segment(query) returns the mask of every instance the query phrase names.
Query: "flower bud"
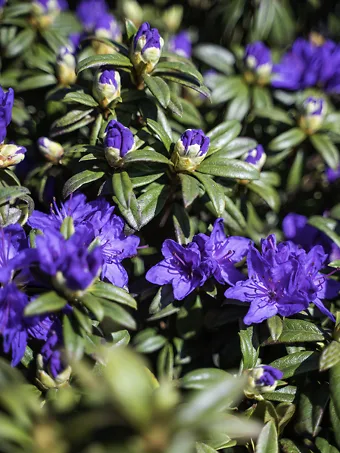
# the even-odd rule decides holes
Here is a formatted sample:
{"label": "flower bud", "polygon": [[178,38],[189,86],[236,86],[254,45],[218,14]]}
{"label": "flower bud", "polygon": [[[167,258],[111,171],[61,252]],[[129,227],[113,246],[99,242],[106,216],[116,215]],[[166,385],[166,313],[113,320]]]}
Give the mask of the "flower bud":
{"label": "flower bud", "polygon": [[189,33],[185,31],[182,31],[176,35],[171,38],[169,42],[169,50],[174,53],[178,55],[182,56],[186,58],[191,58],[192,52],[192,45]]}
{"label": "flower bud", "polygon": [[262,145],[258,145],[257,147],[252,150],[249,151],[245,156],[245,157],[244,161],[254,166],[260,171],[262,168],[266,160],[267,156],[263,149]]}
{"label": "flower bud", "polygon": [[69,381],[72,371],[71,367],[67,366],[63,371],[54,377],[51,375],[54,374],[50,371],[48,372],[44,370],[44,358],[42,354],[38,354],[37,359],[37,367],[36,380],[39,386],[43,390],[47,390],[65,387],[69,385]]}
{"label": "flower bud", "polygon": [[[104,38],[115,41],[121,42],[122,38],[122,33],[121,28],[116,19],[112,14],[106,13],[99,18],[95,25],[94,33],[96,37],[100,38]],[[113,51],[112,47],[106,44],[99,41],[93,40],[92,45],[97,54],[112,54]]]}
{"label": "flower bud", "polygon": [[340,165],[335,169],[330,168],[332,167],[327,167],[325,172],[326,178],[329,184],[331,184],[337,181],[340,177]]}
{"label": "flower bud", "polygon": [[134,137],[130,129],[124,126],[116,120],[111,120],[108,124],[105,131],[104,145],[105,147],[105,156],[110,166],[114,167],[118,167],[122,165],[124,156],[135,149],[135,144]]}
{"label": "flower bud", "polygon": [[163,20],[167,28],[170,33],[174,33],[178,28],[178,25],[181,24],[183,16],[183,6],[178,4],[177,5],[169,6],[171,7],[167,8],[163,15]]}
{"label": "flower bud", "polygon": [[312,134],[318,130],[322,125],[326,114],[327,108],[325,100],[321,98],[310,96],[303,102],[301,110],[301,114],[299,124],[302,129],[308,134]]}
{"label": "flower bud", "polygon": [[180,137],[175,146],[172,156],[172,160],[176,171],[194,171],[202,161],[204,159],[209,147],[210,142],[210,138],[205,135],[201,129],[188,129]]}
{"label": "flower bud", "polygon": [[142,23],[143,19],[143,10],[142,8],[136,0],[124,0],[126,1],[122,2],[123,16],[132,21],[134,24],[138,25]]}
{"label": "flower bud", "polygon": [[60,48],[59,53],[57,57],[57,74],[59,83],[66,86],[74,84],[77,78],[75,70],[76,66],[76,62],[74,54],[68,46],[64,46]]}
{"label": "flower bud", "polygon": [[0,85],[0,145],[4,141],[7,132],[6,129],[11,121],[12,115],[12,111],[14,100],[14,92],[12,88],[9,88],[7,92],[4,91]]}
{"label": "flower bud", "polygon": [[157,29],[151,28],[150,23],[144,22],[140,27],[133,39],[131,50],[131,59],[138,74],[146,73],[150,73],[158,62],[160,57],[164,42]]}
{"label": "flower bud", "polygon": [[96,100],[100,103],[102,107],[106,108],[112,102],[120,97],[121,83],[120,76],[119,72],[115,71],[111,69],[104,69],[106,70],[99,69],[96,74],[93,86],[93,94]]}
{"label": "flower bud", "polygon": [[248,376],[248,382],[247,387],[245,391],[245,395],[249,398],[262,399],[261,394],[268,392],[273,392],[277,385],[277,380],[282,379],[283,375],[282,371],[270,366],[264,365],[260,365],[260,366],[247,370]]}
{"label": "flower bud", "polygon": [[245,78],[248,83],[257,83],[261,85],[265,85],[269,82],[272,69],[272,59],[270,50],[264,43],[260,42],[256,42],[248,45],[245,50],[244,60],[244,64],[246,69],[244,75]]}
{"label": "flower bud", "polygon": [[58,164],[60,160],[63,156],[64,154],[64,150],[60,143],[50,140],[46,137],[40,137],[38,140],[38,146],[40,151],[47,160],[55,164]]}
{"label": "flower bud", "polygon": [[32,3],[33,23],[41,28],[46,28],[50,26],[54,21],[61,11],[67,9],[68,5],[66,0],[34,0]]}
{"label": "flower bud", "polygon": [[1,145],[0,146],[0,169],[6,168],[10,166],[16,165],[22,161],[24,159],[26,151],[26,148],[12,144],[3,144]]}

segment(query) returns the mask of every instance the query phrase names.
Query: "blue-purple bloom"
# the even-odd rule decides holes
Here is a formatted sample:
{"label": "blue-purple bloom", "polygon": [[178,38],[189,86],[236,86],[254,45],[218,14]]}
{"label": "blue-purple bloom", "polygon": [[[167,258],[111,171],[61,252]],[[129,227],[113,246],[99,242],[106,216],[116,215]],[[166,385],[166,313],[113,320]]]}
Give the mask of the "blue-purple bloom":
{"label": "blue-purple bloom", "polygon": [[116,19],[112,14],[108,13],[103,13],[96,22],[94,27],[94,31],[96,36],[105,38],[117,41],[121,41],[121,34],[122,36],[121,28]]}
{"label": "blue-purple bloom", "polygon": [[244,63],[247,69],[253,72],[262,77],[267,77],[270,75],[272,68],[272,58],[270,49],[266,46],[263,42],[257,41],[246,46],[244,58]]}
{"label": "blue-purple bloom", "polygon": [[319,272],[325,264],[327,256],[321,246],[315,246],[308,253],[290,241],[281,243],[277,245],[275,235],[271,235],[261,241],[262,254],[251,244],[247,257],[248,273],[248,280],[237,282],[235,286],[228,289],[224,294],[227,298],[240,300],[251,304],[247,314],[244,319],[245,324],[259,323],[266,319],[279,314],[286,317],[307,309],[310,303],[314,303],[319,310],[334,320],[334,317],[323,304],[321,299],[335,297],[340,289],[340,284],[329,279]]}
{"label": "blue-purple bloom", "polygon": [[163,242],[162,251],[164,259],[149,270],[146,275],[146,279],[150,282],[159,285],[172,284],[173,293],[176,300],[181,300],[197,288],[203,285],[207,278],[205,267],[202,262],[201,254],[197,243],[191,243],[186,246],[183,246],[170,239],[168,239]]}
{"label": "blue-purple bloom", "polygon": [[43,14],[47,14],[56,10],[60,10],[60,11],[68,9],[68,5],[67,0],[34,0],[33,3],[35,7],[40,9],[41,10]]}
{"label": "blue-purple bloom", "polygon": [[105,0],[81,0],[78,4],[76,9],[76,13],[78,18],[84,27],[88,31],[93,31],[98,20],[104,15],[108,13],[108,6]]}
{"label": "blue-purple bloom", "polygon": [[35,210],[28,220],[28,224],[33,228],[37,228],[45,232],[53,230],[58,232],[63,222],[66,217],[72,217],[76,232],[81,226],[86,226],[89,232],[93,231],[93,236],[91,240],[96,238],[99,242],[104,261],[102,267],[101,278],[108,281],[117,286],[123,287],[128,284],[128,275],[122,264],[122,260],[126,258],[130,258],[136,255],[140,239],[134,235],[126,236],[124,232],[124,223],[122,219],[114,214],[114,206],[110,205],[104,198],[98,198],[97,200],[87,203],[86,198],[83,194],[76,194],[58,208],[56,203],[52,206],[50,214],[45,214]]}
{"label": "blue-purple bloom", "polygon": [[37,257],[38,267],[44,274],[54,277],[58,274],[62,274],[63,281],[65,281],[67,289],[72,291],[85,290],[95,279],[99,275],[103,261],[103,257],[101,247],[96,247],[89,251],[88,248],[93,239],[93,233],[88,226],[83,225],[78,227],[75,233],[67,240],[59,232],[52,229],[44,231],[44,235],[36,236]]}
{"label": "blue-purple bloom", "polygon": [[209,269],[209,275],[214,276],[217,281],[222,284],[227,283],[231,285],[244,278],[245,278],[240,270],[236,269],[234,265],[242,260],[246,255],[252,242],[247,238],[235,236],[226,237],[223,225],[224,220],[220,218],[215,221],[210,237],[204,234],[199,234],[194,237],[193,242],[197,243],[201,252],[201,257],[202,261],[205,265],[206,273]]}
{"label": "blue-purple bloom", "polygon": [[152,28],[148,22],[144,22],[139,28],[135,36],[133,41],[135,50],[140,50],[141,54],[144,54],[149,48],[161,49],[162,46],[161,41],[161,37],[157,28]]}
{"label": "blue-purple bloom", "polygon": [[109,68],[105,68],[103,69],[99,69],[96,74],[95,79],[93,86],[93,94],[97,101],[104,107],[106,107],[112,102],[120,96],[121,84],[121,80],[119,72]]}
{"label": "blue-purple bloom", "polygon": [[190,34],[186,31],[182,31],[175,35],[170,39],[169,44],[169,50],[174,53],[189,59],[190,57],[191,59],[192,51],[192,43],[190,38]]}
{"label": "blue-purple bloom", "polygon": [[181,156],[195,157],[199,157],[203,156],[207,153],[210,143],[210,138],[205,135],[201,129],[188,129],[182,134],[180,138],[176,144],[176,149]]}
{"label": "blue-purple bloom", "polygon": [[272,83],[273,87],[294,90],[298,90],[321,85],[328,91],[338,91],[339,87],[334,81],[338,73],[338,62],[340,58],[340,52],[338,47],[333,41],[327,40],[321,45],[317,45],[311,41],[306,40],[302,38],[298,38],[294,43],[290,51],[285,54],[277,65],[274,65]]}
{"label": "blue-purple bloom", "polygon": [[265,365],[260,365],[262,366],[256,368],[261,369],[262,373],[262,375],[257,378],[255,382],[257,386],[260,386],[271,387],[275,385],[276,381],[282,379],[284,373],[280,370],[271,366]]}
{"label": "blue-purple bloom", "polygon": [[53,323],[51,327],[48,332],[46,341],[43,346],[41,350],[41,354],[43,358],[43,363],[50,373],[53,378],[56,378],[63,371],[65,367],[63,363],[62,358],[61,349],[63,345],[63,341],[62,330],[60,322],[56,319]]}
{"label": "blue-purple bloom", "polygon": [[335,169],[330,168],[332,167],[327,167],[325,174],[326,174],[326,177],[329,183],[331,184],[337,181],[340,177],[340,165]]}
{"label": "blue-purple bloom", "polygon": [[126,156],[126,154],[134,150],[135,146],[135,142],[134,137],[130,129],[115,120],[111,120],[108,124],[105,131],[104,145],[105,149],[105,155],[110,165],[115,166],[120,160]]}
{"label": "blue-purple bloom", "polygon": [[340,248],[325,234],[316,228],[308,224],[308,218],[302,215],[294,213],[290,213],[283,219],[282,228],[285,238],[302,247],[308,252],[316,245],[321,245],[328,255],[328,261],[332,261],[340,258]]}
{"label": "blue-purple bloom", "polygon": [[245,157],[245,162],[249,163],[254,166],[260,170],[261,170],[266,160],[266,154],[262,145],[257,145],[257,147],[252,150],[248,151],[248,152]]}
{"label": "blue-purple bloom", "polygon": [[0,85],[0,145],[4,140],[7,133],[7,127],[11,121],[12,115],[12,111],[14,100],[14,92],[12,88],[9,88],[7,92],[4,91]]}

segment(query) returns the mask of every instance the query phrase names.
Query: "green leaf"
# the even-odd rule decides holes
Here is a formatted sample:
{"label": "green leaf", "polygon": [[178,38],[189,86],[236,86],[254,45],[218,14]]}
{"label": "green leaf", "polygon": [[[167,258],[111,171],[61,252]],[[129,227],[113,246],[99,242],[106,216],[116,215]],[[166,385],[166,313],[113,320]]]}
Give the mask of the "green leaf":
{"label": "green leaf", "polygon": [[269,149],[276,151],[281,151],[296,146],[306,139],[306,134],[300,128],[295,127],[281,134],[273,139],[269,144]]}
{"label": "green leaf", "polygon": [[36,34],[35,29],[28,27],[18,33],[14,39],[9,43],[4,52],[4,56],[7,58],[13,58],[24,52],[28,48],[30,47],[35,38]]}
{"label": "green leaf", "polygon": [[159,123],[149,118],[147,120],[147,124],[150,129],[157,135],[159,139],[164,145],[167,151],[169,151],[172,143],[172,139],[165,130],[160,123]]}
{"label": "green leaf", "polygon": [[81,302],[93,313],[98,321],[102,321],[102,320],[104,316],[104,310],[101,303],[101,299],[92,294],[86,294],[81,298]]}
{"label": "green leaf", "polygon": [[84,341],[82,337],[81,337],[75,332],[71,322],[67,315],[64,315],[63,320],[63,338],[66,351],[68,359],[72,361],[74,360],[76,361],[81,359],[83,355],[84,347]]}
{"label": "green leaf", "polygon": [[168,84],[160,77],[155,76],[151,76],[147,74],[143,75],[143,79],[146,85],[162,107],[166,109],[168,107],[170,100],[170,90]]}
{"label": "green leaf", "polygon": [[334,241],[337,246],[340,247],[340,237],[333,230],[330,225],[330,221],[326,218],[321,216],[311,216],[313,217],[309,218],[308,223],[321,231]]}
{"label": "green leaf", "polygon": [[320,371],[324,371],[334,366],[338,363],[340,362],[340,345],[337,341],[333,341],[323,349],[320,359]]}
{"label": "green leaf", "polygon": [[253,180],[259,178],[259,173],[257,169],[252,165],[242,161],[238,160],[231,159],[223,161],[214,158],[214,154],[211,157],[204,160],[200,165],[197,171],[201,173],[209,174],[215,176],[219,176],[230,179]]}
{"label": "green leaf", "polygon": [[264,427],[261,432],[257,441],[256,448],[256,453],[279,453],[278,442],[278,437],[276,427],[274,421],[269,421]]}
{"label": "green leaf", "polygon": [[197,369],[186,374],[184,376],[180,381],[180,386],[185,389],[203,390],[208,388],[221,382],[229,378],[231,376],[223,370],[212,368],[203,368],[201,369]]}
{"label": "green leaf", "polygon": [[271,338],[275,341],[277,341],[282,333],[283,329],[283,324],[281,318],[278,316],[274,316],[268,319],[267,320],[267,324],[270,332]]}
{"label": "green leaf", "polygon": [[333,404],[334,404],[334,408],[338,418],[340,418],[340,362],[339,362],[333,366],[330,370],[330,392]]}
{"label": "green leaf", "polygon": [[326,439],[319,437],[317,437],[315,441],[316,446],[321,453],[339,453],[339,450],[328,442]]}
{"label": "green leaf", "polygon": [[260,109],[256,108],[253,113],[256,117],[265,118],[269,119],[272,122],[276,121],[285,124],[289,125],[293,125],[294,123],[293,121],[285,111],[277,107],[267,107],[264,109]]}
{"label": "green leaf", "polygon": [[162,184],[158,184],[145,191],[138,199],[138,203],[141,214],[141,227],[145,226],[148,223],[153,219],[161,212],[165,205],[167,201],[169,196],[170,191],[170,187]]}
{"label": "green leaf", "polygon": [[187,62],[176,61],[165,61],[163,60],[157,64],[155,69],[152,74],[154,74],[172,71],[182,73],[189,75],[197,80],[197,84],[203,84],[203,78],[200,72],[196,69],[194,65]]}
{"label": "green leaf", "polygon": [[198,181],[193,176],[185,174],[179,174],[180,182],[181,180],[182,194],[184,206],[186,208],[191,205],[196,198],[199,197],[200,193],[200,186]]}
{"label": "green leaf", "polygon": [[169,72],[165,73],[166,72],[162,73],[162,78],[181,85],[185,86],[194,90],[198,92],[204,96],[208,98],[210,98],[210,92],[207,87],[198,83],[197,79],[190,76],[182,73]]}
{"label": "green leaf", "polygon": [[319,362],[320,355],[318,352],[310,351],[302,351],[298,352],[295,352],[281,358],[277,359],[270,363],[271,366],[280,369],[284,374],[283,378],[286,378],[310,371],[317,370]]}
{"label": "green leaf", "polygon": [[121,331],[113,332],[111,333],[112,339],[113,342],[115,346],[126,346],[129,344],[130,340],[130,335],[128,331],[126,330],[119,330]]}
{"label": "green leaf", "polygon": [[327,384],[321,385],[317,384],[309,387],[301,393],[299,400],[297,424],[296,422],[295,428],[296,432],[301,435],[305,435],[308,434],[314,437],[317,435],[320,430],[320,425],[325,412],[325,410],[329,400],[329,390]]}
{"label": "green leaf", "polygon": [[89,109],[81,109],[73,110],[69,112],[61,118],[57,120],[53,123],[52,128],[59,128],[67,126],[75,123],[79,121],[89,115],[93,112],[93,108]]}
{"label": "green leaf", "polygon": [[98,102],[90,95],[80,91],[75,91],[77,92],[72,92],[66,93],[66,94],[62,100],[62,102],[72,104],[80,104],[91,107],[96,107],[98,106]]}
{"label": "green leaf", "polygon": [[249,111],[250,105],[249,89],[247,85],[244,84],[239,87],[238,91],[237,96],[229,103],[226,114],[226,119],[230,120],[234,119],[242,121]]}
{"label": "green leaf", "polygon": [[222,187],[211,178],[200,173],[196,172],[195,176],[203,185],[212,203],[218,217],[222,216],[225,209],[226,202],[225,201],[225,196]]}
{"label": "green leaf", "polygon": [[266,400],[282,402],[288,402],[290,403],[294,401],[297,391],[297,387],[288,385],[287,386],[281,387],[276,390],[277,391],[271,392],[265,392],[264,396]]}
{"label": "green leaf", "polygon": [[85,185],[98,180],[102,178],[105,173],[101,171],[85,170],[73,176],[66,182],[62,192],[64,198],[66,198],[81,187]]}
{"label": "green leaf", "polygon": [[299,149],[296,155],[294,161],[289,171],[286,188],[287,192],[291,192],[296,191],[299,187],[300,186],[303,174],[304,160],[304,150]]}
{"label": "green leaf", "polygon": [[213,80],[208,84],[212,91],[211,94],[211,103],[214,105],[218,105],[223,104],[232,99],[236,98],[240,90],[242,91],[244,85],[243,80],[239,75],[235,76],[224,76],[217,73],[213,78]]}
{"label": "green leaf", "polygon": [[260,40],[265,39],[268,35],[272,27],[275,16],[275,2],[272,2],[272,0],[261,0],[256,9],[254,21],[254,27],[252,35],[252,40]]}
{"label": "green leaf", "polygon": [[207,135],[210,139],[210,147],[208,155],[211,154],[210,151],[212,149],[220,150],[219,149],[226,146],[236,138],[239,134],[242,128],[240,122],[236,120],[231,120],[223,122],[209,132]]}
{"label": "green leaf", "polygon": [[333,434],[337,445],[340,449],[340,433],[339,429],[340,423],[340,418],[336,412],[335,409],[334,404],[332,399],[331,398],[329,407],[331,423],[333,430]]}
{"label": "green leaf", "polygon": [[181,205],[176,202],[173,206],[173,220],[176,239],[180,244],[187,244],[191,236],[191,231],[190,218],[188,214],[186,209]]}
{"label": "green leaf", "polygon": [[143,162],[154,162],[159,163],[170,164],[170,162],[168,158],[162,154],[157,152],[151,148],[150,147],[146,147],[146,148],[128,153],[124,158],[124,163]]}
{"label": "green leaf", "polygon": [[56,77],[52,74],[39,74],[41,75],[36,75],[28,77],[27,76],[24,80],[20,81],[20,83],[16,88],[16,92],[22,92],[27,90],[38,89],[51,85],[56,85],[57,81]]}
{"label": "green leaf", "polygon": [[110,318],[116,323],[131,330],[135,330],[137,326],[136,322],[132,316],[124,308],[117,304],[111,301],[107,301],[103,299],[102,304],[104,311],[105,316]]}
{"label": "green leaf", "polygon": [[250,326],[245,329],[239,332],[240,342],[240,346],[242,354],[243,365],[243,369],[249,369],[255,367],[256,365],[259,354],[258,346],[258,342],[256,334],[254,331],[254,326]]}
{"label": "green leaf", "polygon": [[220,46],[212,44],[201,44],[196,46],[194,50],[194,54],[197,58],[201,60],[209,66],[214,68],[225,74],[229,75],[235,62],[235,58],[233,54],[224,48]]}
{"label": "green leaf", "polygon": [[40,314],[60,311],[67,304],[67,300],[61,297],[54,291],[50,291],[45,293],[32,301],[25,308],[24,312],[25,316],[31,316]]}
{"label": "green leaf", "polygon": [[137,352],[142,353],[149,354],[147,353],[152,353],[160,349],[167,343],[167,339],[164,337],[160,335],[155,335],[147,338],[140,342],[134,342],[134,348]]}
{"label": "green leaf", "polygon": [[108,300],[116,302],[120,304],[128,306],[132,308],[137,309],[137,303],[135,299],[124,289],[105,282],[96,282],[89,290],[90,293],[100,298],[104,298]]}
{"label": "green leaf", "polygon": [[256,180],[258,181],[253,181],[248,184],[247,188],[254,192],[266,202],[269,206],[271,208],[276,212],[278,212],[280,207],[280,199],[279,195],[275,189],[267,184],[260,180]]}
{"label": "green leaf", "polygon": [[255,108],[256,109],[260,110],[261,109],[267,109],[272,107],[272,99],[269,91],[267,88],[255,85],[253,88],[253,100]]}
{"label": "green leaf", "polygon": [[159,379],[164,379],[172,380],[174,372],[174,349],[172,344],[168,343],[164,345],[164,346],[158,356],[157,365],[157,370],[158,374],[157,375]]}
{"label": "green leaf", "polygon": [[326,162],[328,166],[335,170],[339,165],[339,152],[337,148],[331,140],[326,134],[318,134],[310,135],[310,139],[312,144]]}
{"label": "green leaf", "polygon": [[220,150],[215,153],[217,158],[233,159],[238,158],[242,156],[257,146],[257,142],[253,139],[244,137],[237,137],[230,142],[226,147]]}
{"label": "green leaf", "polygon": [[109,65],[118,68],[132,68],[132,64],[130,60],[125,56],[117,52],[112,54],[102,55],[97,55],[85,58],[79,62],[76,68],[77,75],[78,74],[87,69],[103,66]]}
{"label": "green leaf", "polygon": [[138,230],[141,224],[141,215],[139,206],[135,195],[133,189],[131,181],[127,172],[118,172],[113,174],[112,181],[113,188],[115,196],[113,201],[117,202],[119,208],[122,214],[132,228]]}
{"label": "green leaf", "polygon": [[29,190],[25,187],[20,186],[18,187],[14,186],[12,187],[1,187],[0,194],[0,205],[4,204],[5,203],[9,203],[22,196],[30,193]]}
{"label": "green leaf", "polygon": [[328,266],[330,267],[337,268],[339,267],[340,269],[340,260],[338,259],[339,260],[335,260],[329,263]]}
{"label": "green leaf", "polygon": [[137,33],[138,29],[135,25],[132,20],[128,19],[125,19],[125,27],[127,35],[128,40],[129,40]]}
{"label": "green leaf", "polygon": [[316,325],[311,322],[302,320],[285,318],[283,321],[283,326],[282,333],[279,338],[279,341],[283,343],[308,342],[324,341],[325,336],[321,329]]}
{"label": "green leaf", "polygon": [[217,453],[217,451],[213,448],[206,444],[201,442],[196,442],[196,453]]}

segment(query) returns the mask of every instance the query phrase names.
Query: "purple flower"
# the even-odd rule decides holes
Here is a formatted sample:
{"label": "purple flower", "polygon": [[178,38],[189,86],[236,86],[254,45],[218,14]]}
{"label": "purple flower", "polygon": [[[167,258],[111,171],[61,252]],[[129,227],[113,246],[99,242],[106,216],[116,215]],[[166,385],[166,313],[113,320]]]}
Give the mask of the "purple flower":
{"label": "purple flower", "polygon": [[310,96],[304,100],[303,105],[304,110],[307,115],[315,116],[318,115],[323,115],[325,114],[326,104],[324,99],[311,96]]}
{"label": "purple flower", "polygon": [[258,145],[257,147],[247,153],[245,157],[245,162],[249,163],[254,166],[260,170],[261,170],[265,162],[267,157],[262,145]]}
{"label": "purple flower", "polygon": [[198,129],[188,129],[182,134],[180,138],[176,144],[176,149],[181,156],[195,157],[199,157],[203,156],[207,153],[210,143],[210,138],[206,136],[202,130]]}
{"label": "purple flower", "polygon": [[103,13],[98,19],[95,24],[94,29],[96,36],[105,38],[117,41],[120,41],[122,32],[121,33],[121,28],[116,19],[112,14],[107,13]]}
{"label": "purple flower", "polygon": [[135,142],[134,137],[130,129],[124,126],[116,120],[111,120],[108,124],[105,131],[104,145],[105,149],[105,154],[106,158],[111,166],[114,166],[119,163],[120,160],[126,156],[126,154],[134,150],[135,146]]}
{"label": "purple flower", "polygon": [[269,48],[262,42],[258,41],[247,45],[245,51],[244,59],[244,63],[247,69],[261,76],[269,76],[271,72],[272,68],[272,61],[271,52]]}
{"label": "purple flower", "polygon": [[132,257],[136,255],[140,239],[134,235],[126,236],[124,233],[124,223],[122,219],[114,214],[114,206],[110,205],[105,199],[101,198],[86,204],[86,197],[82,194],[78,194],[67,201],[58,208],[55,201],[50,214],[45,214],[35,210],[28,221],[29,225],[34,228],[37,228],[45,232],[52,230],[58,232],[64,219],[68,216],[72,217],[76,231],[81,227],[87,227],[94,235],[99,242],[104,261],[101,275],[102,279],[105,279],[117,286],[123,287],[127,285],[128,281],[128,276],[126,271],[122,264],[122,260]]}
{"label": "purple flower", "polygon": [[11,121],[12,115],[12,111],[14,100],[14,92],[12,88],[9,88],[7,92],[5,92],[0,85],[0,143],[2,143],[6,136],[6,129]]}
{"label": "purple flower", "polygon": [[171,38],[169,42],[169,49],[170,51],[186,58],[191,58],[192,52],[192,44],[189,33],[186,31],[181,31],[176,35]]}
{"label": "purple flower", "polygon": [[[22,227],[18,224],[13,224],[1,229],[0,227],[0,283],[6,283],[12,280],[14,276],[23,283],[27,281],[27,269],[35,257],[35,251],[28,248],[28,240]],[[22,271],[20,273],[15,275],[18,271]]]}
{"label": "purple flower", "polygon": [[42,12],[43,14],[47,14],[53,11],[58,10],[64,10],[68,9],[68,4],[66,0],[57,0],[53,1],[49,0],[34,0],[33,3],[35,7],[35,8],[39,8]]}
{"label": "purple flower", "polygon": [[247,256],[248,272],[248,280],[238,282],[224,293],[227,298],[236,299],[251,304],[248,312],[244,319],[245,324],[259,323],[277,314],[284,316],[290,316],[308,308],[308,305],[312,302],[325,314],[334,320],[333,316],[320,300],[326,297],[335,297],[340,284],[328,279],[318,271],[323,267],[327,256],[321,246],[315,246],[308,253],[291,242],[284,242],[277,245],[275,235],[271,235],[266,239],[261,241],[262,254],[252,245]]}
{"label": "purple flower", "polygon": [[325,174],[327,179],[330,184],[336,182],[340,177],[340,164],[335,170],[330,167],[327,167]]}
{"label": "purple flower", "polygon": [[62,333],[62,329],[59,320],[55,320],[48,332],[47,339],[41,350],[41,354],[43,358],[43,363],[47,368],[54,379],[63,371],[65,367],[62,360],[61,351],[61,347],[63,346]]}
{"label": "purple flower", "polygon": [[275,385],[276,381],[282,379],[283,375],[282,371],[270,366],[266,365],[260,365],[262,366],[256,368],[261,369],[261,376],[259,375],[255,381],[256,385],[259,386],[271,387]]}
{"label": "purple flower", "polygon": [[316,45],[311,41],[306,40],[302,38],[298,38],[294,43],[290,51],[284,55],[280,63],[274,66],[273,72],[274,76],[272,80],[272,85],[277,88],[296,90],[318,85],[327,86],[330,79],[334,76],[336,65],[334,61],[336,57],[337,48],[334,42],[329,40],[321,45]]}
{"label": "purple flower", "polygon": [[197,244],[191,243],[185,247],[168,238],[163,244],[162,251],[164,258],[161,262],[151,268],[146,275],[146,279],[150,282],[159,285],[172,284],[173,293],[176,300],[182,300],[189,294],[198,287],[203,285],[207,277],[205,270],[205,266],[202,266],[201,254]]}
{"label": "purple flower", "polygon": [[134,43],[134,47],[135,51],[138,50],[143,54],[149,49],[162,49],[161,37],[157,28],[152,28],[148,22],[144,22],[139,28],[135,36],[133,41]]}
{"label": "purple flower", "polygon": [[96,100],[104,107],[106,107],[115,100],[120,97],[121,84],[121,80],[119,72],[112,69],[99,69],[96,74],[95,79],[93,86],[93,94]]}
{"label": "purple flower", "polygon": [[94,238],[93,232],[87,226],[79,226],[76,232],[67,240],[58,232],[52,229],[45,231],[44,235],[36,237],[37,256],[38,268],[45,274],[55,277],[57,273],[61,273],[68,289],[72,291],[84,290],[93,282],[100,272],[103,260],[102,252],[100,247],[96,247],[88,252],[88,247]]}
{"label": "purple flower", "polygon": [[107,4],[105,0],[81,0],[78,4],[76,9],[76,13],[78,18],[83,25],[87,31],[92,31],[100,18],[108,12],[108,8]]}
{"label": "purple flower", "polygon": [[329,261],[337,260],[340,253],[340,248],[325,234],[316,228],[308,224],[308,218],[302,215],[290,213],[283,219],[282,227],[285,238],[293,242],[294,244],[302,246],[306,251],[310,251],[315,245],[321,245],[329,256]]}
{"label": "purple flower", "polygon": [[68,37],[68,46],[73,53],[75,53],[79,46],[81,41],[84,37],[84,33],[76,32],[75,33],[71,33]]}
{"label": "purple flower", "polygon": [[27,295],[19,290],[14,283],[10,283],[0,288],[0,332],[3,337],[3,348],[5,353],[12,352],[12,366],[16,366],[20,361],[24,355],[28,339],[32,337],[41,340],[46,339],[49,323],[41,317],[24,317],[24,310],[29,301]]}
{"label": "purple flower", "polygon": [[227,283],[231,285],[244,278],[243,274],[239,270],[234,267],[234,265],[242,260],[246,255],[252,242],[248,239],[236,236],[232,236],[227,238],[224,232],[223,219],[220,218],[215,221],[213,229],[210,237],[204,234],[199,234],[194,237],[193,242],[197,243],[201,252],[202,262],[206,263],[206,268],[210,269],[211,275],[213,275],[218,282],[222,284]]}

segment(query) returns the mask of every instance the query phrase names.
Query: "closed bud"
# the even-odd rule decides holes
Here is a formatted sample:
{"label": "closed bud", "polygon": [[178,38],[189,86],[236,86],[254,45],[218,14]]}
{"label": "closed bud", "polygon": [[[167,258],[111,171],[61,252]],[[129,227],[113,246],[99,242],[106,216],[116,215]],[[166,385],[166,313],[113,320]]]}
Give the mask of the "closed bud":
{"label": "closed bud", "polygon": [[257,147],[252,150],[249,151],[245,156],[245,157],[244,161],[254,166],[260,171],[262,168],[266,160],[267,156],[263,149],[262,145],[258,145]]}
{"label": "closed bud", "polygon": [[204,159],[210,144],[210,138],[205,135],[201,129],[187,129],[181,136],[175,145],[175,147],[172,156],[172,161],[174,164],[175,171],[194,171]]}
{"label": "closed bud", "polygon": [[38,146],[40,151],[47,160],[55,164],[58,164],[60,160],[63,156],[64,154],[64,150],[61,144],[57,142],[50,140],[46,137],[40,137],[38,140]]}
{"label": "closed bud", "polygon": [[[121,28],[116,19],[112,14],[106,13],[101,15],[95,25],[94,32],[95,36],[99,38],[105,38],[114,41],[121,42],[122,38],[122,33]],[[113,47],[99,41],[93,40],[93,47],[97,54],[112,54],[113,50]]]}
{"label": "closed bud", "polygon": [[266,365],[260,365],[260,366],[250,369],[246,371],[248,375],[248,382],[246,388],[244,392],[248,398],[263,399],[262,394],[268,392],[273,392],[277,385],[278,380],[282,379],[283,375],[282,371],[270,366]]}
{"label": "closed bud", "polygon": [[157,29],[151,28],[150,23],[144,22],[140,27],[133,39],[131,50],[131,59],[138,74],[149,73],[154,69],[159,60],[164,43],[164,42]]}
{"label": "closed bud", "polygon": [[12,144],[3,144],[1,145],[0,146],[0,169],[6,168],[18,164],[24,159],[26,151],[26,148]]}
{"label": "closed bud", "polygon": [[106,70],[99,69],[96,74],[93,86],[93,94],[96,100],[105,108],[115,100],[120,98],[121,84],[120,73],[112,69],[104,69]]}
{"label": "closed bud", "polygon": [[54,377],[52,377],[51,371],[46,371],[44,368],[44,359],[42,354],[38,354],[37,359],[37,367],[36,380],[39,386],[42,390],[46,390],[55,389],[66,387],[69,385],[69,381],[72,371],[71,367],[67,366],[64,370]]}
{"label": "closed bud", "polygon": [[311,96],[311,97],[306,98],[301,107],[301,114],[299,124],[302,129],[308,134],[312,134],[318,130],[322,126],[327,110],[326,101],[322,98],[320,98]]}
{"label": "closed bud", "polygon": [[68,5],[66,0],[33,0],[32,5],[33,23],[40,28],[48,28],[54,21],[61,11],[67,9]]}
{"label": "closed bud", "polygon": [[142,8],[137,1],[133,0],[125,0],[122,5],[123,11],[123,16],[130,20],[136,24],[141,24],[143,20],[143,10]]}
{"label": "closed bud", "polygon": [[174,53],[178,55],[182,56],[186,58],[191,58],[192,52],[192,45],[189,33],[185,31],[182,31],[176,35],[171,38],[169,42],[169,50]]}
{"label": "closed bud", "polygon": [[260,42],[255,42],[247,46],[245,50],[244,61],[245,70],[244,77],[248,83],[256,83],[260,85],[264,85],[269,83],[272,70],[272,59],[270,50],[264,43]]}
{"label": "closed bud", "polygon": [[104,145],[105,147],[105,156],[110,166],[114,167],[118,167],[123,164],[123,160],[127,153],[132,152],[135,148],[135,142],[134,137],[130,129],[124,126],[116,120],[111,120],[108,124],[105,131]]}
{"label": "closed bud", "polygon": [[75,71],[76,65],[76,60],[74,55],[69,46],[64,46],[60,48],[59,53],[57,57],[57,75],[59,83],[66,86],[74,84],[76,82],[77,76]]}

